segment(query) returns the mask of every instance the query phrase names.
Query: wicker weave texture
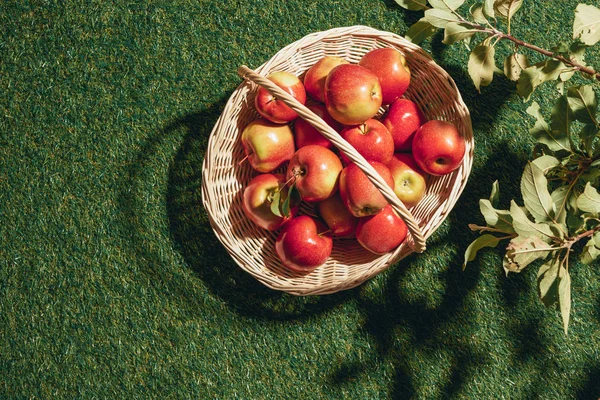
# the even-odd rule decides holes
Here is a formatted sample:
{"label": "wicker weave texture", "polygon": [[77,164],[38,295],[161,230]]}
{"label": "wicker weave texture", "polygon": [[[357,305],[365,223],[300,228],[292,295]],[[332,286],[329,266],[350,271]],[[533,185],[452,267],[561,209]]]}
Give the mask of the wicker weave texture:
{"label": "wicker weave texture", "polygon": [[[327,294],[351,288],[361,284],[413,252],[424,249],[424,242],[443,222],[461,194],[471,170],[473,153],[473,138],[470,115],[452,78],[419,47],[395,34],[363,26],[353,26],[333,29],[308,35],[280,50],[267,62],[254,71],[240,67],[240,75],[246,78],[231,95],[211,133],[202,168],[202,199],[216,236],[225,247],[237,265],[268,287],[297,295]],[[249,122],[259,117],[253,104],[257,86],[256,81],[274,71],[284,70],[302,77],[308,68],[325,55],[336,55],[356,64],[367,51],[382,47],[394,47],[404,54],[411,70],[411,84],[405,96],[418,104],[428,119],[439,119],[453,122],[467,141],[466,154],[460,167],[452,173],[441,177],[428,177],[426,195],[418,205],[409,210],[396,200],[392,205],[407,222],[411,231],[408,239],[393,252],[383,255],[375,255],[364,249],[355,239],[335,238],[332,255],[325,264],[309,274],[294,274],[282,265],[275,252],[276,232],[269,232],[255,226],[244,214],[241,206],[243,189],[256,174],[248,163],[240,163],[245,156],[240,141],[241,132]],[[362,157],[351,148],[343,147],[342,151],[359,162]],[[322,132],[327,136],[335,142],[342,139],[334,132]],[[310,206],[304,205],[301,212],[315,214]],[[345,143],[339,141],[338,149]]]}

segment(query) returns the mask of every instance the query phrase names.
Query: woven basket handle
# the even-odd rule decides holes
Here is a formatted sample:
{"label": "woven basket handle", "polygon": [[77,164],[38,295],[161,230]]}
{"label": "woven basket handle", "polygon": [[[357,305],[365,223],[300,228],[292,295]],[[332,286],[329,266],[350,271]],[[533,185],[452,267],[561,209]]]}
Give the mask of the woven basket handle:
{"label": "woven basket handle", "polygon": [[413,251],[420,253],[424,251],[426,246],[426,241],[418,224],[411,213],[399,199],[395,193],[371,165],[357,151],[332,128],[324,121],[309,109],[294,98],[271,81],[244,65],[238,67],[238,75],[242,78],[253,82],[258,85],[263,87],[276,97],[280,99],[300,116],[317,129],[365,173],[372,182],[380,191],[397,213],[403,218],[412,237],[414,242],[412,247]]}

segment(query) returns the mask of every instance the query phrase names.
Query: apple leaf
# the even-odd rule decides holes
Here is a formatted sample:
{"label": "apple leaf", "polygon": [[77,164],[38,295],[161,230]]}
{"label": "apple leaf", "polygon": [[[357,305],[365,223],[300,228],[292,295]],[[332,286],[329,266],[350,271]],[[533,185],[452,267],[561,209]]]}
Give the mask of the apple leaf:
{"label": "apple leaf", "polygon": [[492,187],[489,198],[489,200],[491,204],[494,208],[498,206],[499,198],[499,184],[498,180],[497,180],[493,182]]}
{"label": "apple leaf", "polygon": [[579,133],[579,137],[581,145],[581,149],[584,153],[592,155],[593,150],[593,142],[600,134],[600,128],[599,128],[592,124],[587,124],[582,127]]}
{"label": "apple leaf", "polygon": [[411,26],[406,33],[405,36],[406,39],[416,44],[419,44],[429,37],[433,35],[437,30],[437,28],[430,24],[425,18],[421,18],[421,19]]}
{"label": "apple leaf", "polygon": [[279,217],[283,217],[283,214],[281,209],[282,199],[282,193],[284,190],[284,188],[280,188],[280,189],[275,191],[272,196],[271,200],[270,209],[273,214]]}
{"label": "apple leaf", "polygon": [[507,248],[503,263],[506,272],[520,272],[531,263],[536,260],[546,258],[550,252],[555,250],[538,237],[525,237],[517,236],[511,240]]}
{"label": "apple leaf", "polygon": [[523,0],[495,0],[494,3],[494,10],[496,14],[506,19],[510,20],[514,14],[518,11],[518,9],[522,6]]}
{"label": "apple leaf", "polygon": [[558,294],[558,298],[565,335],[567,335],[570,316],[571,304],[571,279],[568,270],[564,267],[561,266],[559,272]]}
{"label": "apple leaf", "polygon": [[512,219],[510,212],[506,210],[499,210],[493,207],[492,203],[486,199],[480,199],[479,206],[480,204],[480,211],[484,217],[487,225],[503,232],[503,233],[510,234],[516,233],[515,232]]}
{"label": "apple leaf", "polygon": [[548,243],[552,241],[554,234],[548,224],[544,223],[535,223],[529,219],[524,209],[520,207],[512,199],[510,210],[510,214],[513,221],[513,227],[518,236],[531,237],[536,236]]}
{"label": "apple leaf", "polygon": [[596,115],[598,104],[596,94],[591,85],[583,85],[577,86],[570,87],[567,91],[567,98],[569,107],[574,115],[575,119],[585,124],[597,124]]}
{"label": "apple leaf", "polygon": [[556,100],[551,113],[551,121],[550,125],[553,142],[562,141],[561,145],[564,147],[570,148],[569,139],[568,137],[571,131],[571,125],[574,120],[574,114],[569,105],[567,97],[563,95]]}
{"label": "apple leaf", "polygon": [[480,92],[480,87],[489,85],[492,81],[494,72],[496,68],[494,59],[495,53],[494,47],[482,44],[479,44],[474,48],[470,54],[468,64],[468,72],[477,90]]}
{"label": "apple leaf", "polygon": [[534,164],[530,162],[525,166],[521,181],[521,190],[523,197],[525,207],[534,218],[536,222],[543,222],[552,221],[554,212],[554,208],[552,199],[548,189],[548,183],[543,171]]}
{"label": "apple leaf", "polygon": [[465,252],[465,259],[463,265],[463,270],[465,269],[468,262],[472,261],[476,258],[477,252],[483,248],[488,247],[492,248],[497,246],[500,240],[500,239],[490,234],[484,234],[479,237],[472,242],[468,247]]}
{"label": "apple leaf", "polygon": [[288,217],[291,215],[291,208],[301,201],[301,196],[296,186],[295,180],[289,187],[287,191],[283,202],[281,207],[283,216]]}
{"label": "apple leaf", "polygon": [[590,265],[600,257],[600,232],[595,233],[586,243],[580,255],[580,260],[583,264]]}
{"label": "apple leaf", "polygon": [[426,10],[423,18],[428,22],[435,27],[440,28],[445,28],[450,23],[455,23],[460,22],[457,16],[449,11],[434,8]]}
{"label": "apple leaf", "polygon": [[527,109],[526,112],[535,118],[536,122],[529,132],[538,141],[536,142],[546,145],[551,150],[556,152],[561,150],[570,151],[570,145],[567,135],[554,132],[545,120],[540,111],[540,107],[538,103],[534,101]]}
{"label": "apple leaf", "polygon": [[579,210],[598,216],[600,215],[600,195],[597,189],[592,186],[590,182],[587,182],[583,192],[578,196],[576,204]]}
{"label": "apple leaf", "polygon": [[484,0],[483,3],[483,11],[484,15],[490,18],[495,18],[495,14],[494,7],[495,0]]}
{"label": "apple leaf", "polygon": [[465,1],[466,0],[429,0],[430,5],[435,8],[451,12],[459,8]]}
{"label": "apple leaf", "polygon": [[484,9],[484,5],[480,4],[476,4],[472,5],[469,11],[474,21],[480,24],[485,24],[488,22]]}
{"label": "apple leaf", "polygon": [[600,9],[591,5],[583,4],[578,4],[575,11],[575,17],[573,27],[573,38],[578,39],[583,43],[589,46],[593,45],[600,41]]}
{"label": "apple leaf", "polygon": [[541,170],[545,175],[551,170],[561,164],[559,160],[555,157],[550,155],[545,154],[535,159],[530,162]]}
{"label": "apple leaf", "polygon": [[551,193],[551,197],[554,204],[555,210],[555,218],[557,223],[563,225],[566,223],[567,213],[567,205],[568,197],[571,192],[569,186],[564,185],[557,188]]}
{"label": "apple leaf", "polygon": [[517,82],[517,91],[527,102],[531,95],[538,86],[545,82],[555,80],[559,78],[560,74],[564,71],[565,67],[562,62],[552,59],[548,59],[548,60],[532,65],[522,71]]}
{"label": "apple leaf", "polygon": [[402,7],[409,10],[414,11],[424,10],[428,9],[427,2],[427,0],[395,0],[396,3]]}
{"label": "apple leaf", "polygon": [[472,29],[459,23],[449,23],[446,27],[444,32],[444,36],[443,43],[449,45],[456,43],[458,41],[470,38],[480,30]]}
{"label": "apple leaf", "polygon": [[518,81],[519,78],[522,71],[530,66],[529,62],[526,56],[522,54],[518,53],[513,53],[506,58],[504,64],[504,73],[508,79],[514,81]]}
{"label": "apple leaf", "polygon": [[558,273],[560,265],[559,257],[552,257],[552,259],[545,262],[538,270],[537,277],[539,296],[542,301],[547,307],[557,303],[558,297]]}

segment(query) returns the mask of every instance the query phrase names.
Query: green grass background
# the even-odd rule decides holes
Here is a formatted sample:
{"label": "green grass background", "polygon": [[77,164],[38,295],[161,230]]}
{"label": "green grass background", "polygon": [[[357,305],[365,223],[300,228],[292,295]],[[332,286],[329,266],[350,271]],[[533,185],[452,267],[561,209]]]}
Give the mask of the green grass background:
{"label": "green grass background", "polygon": [[[0,12],[0,398],[161,398],[303,398],[365,398],[596,399],[600,394],[600,272],[597,266],[572,265],[573,305],[569,337],[564,337],[558,310],[545,308],[537,299],[535,269],[504,277],[501,250],[486,250],[463,272],[463,251],[475,237],[466,224],[483,222],[478,212],[478,198],[487,197],[493,180],[500,181],[503,206],[519,196],[518,179],[532,151],[528,128],[533,123],[513,84],[499,76],[478,95],[465,70],[468,52],[463,46],[443,46],[439,35],[422,45],[455,79],[472,114],[476,146],[472,177],[452,213],[430,240],[425,254],[412,255],[358,288],[323,297],[296,297],[267,289],[236,266],[212,232],[200,196],[202,162],[209,134],[230,94],[241,83],[235,69],[241,64],[258,67],[284,46],[312,32],[342,26],[362,24],[403,35],[422,14],[401,9],[392,0],[254,1],[38,1],[2,1]],[[513,22],[513,34],[546,48],[570,37],[576,0],[526,2]],[[553,89],[549,86],[534,97],[547,114]]]}

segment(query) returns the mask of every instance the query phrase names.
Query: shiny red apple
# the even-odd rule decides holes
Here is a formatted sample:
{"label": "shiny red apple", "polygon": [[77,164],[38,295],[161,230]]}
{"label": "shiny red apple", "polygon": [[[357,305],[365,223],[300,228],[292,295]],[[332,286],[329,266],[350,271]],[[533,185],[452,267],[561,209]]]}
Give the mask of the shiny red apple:
{"label": "shiny red apple", "polygon": [[362,123],[368,119],[374,117],[380,109],[382,102],[381,86],[377,77],[373,72],[357,64],[342,64],[331,70],[327,77],[325,84],[325,102],[327,109],[333,118],[345,125],[354,125]]}
{"label": "shiny red apple", "polygon": [[[394,145],[392,137],[387,128],[377,119],[371,118],[358,125],[347,126],[340,132],[340,136],[346,140],[350,144],[368,161],[376,161],[385,164],[389,162],[393,156],[394,152]],[[341,155],[342,159],[346,164],[350,162],[347,156],[342,153]]]}
{"label": "shiny red apple", "polygon": [[248,183],[244,189],[242,207],[244,214],[253,222],[258,226],[264,229],[273,231],[278,229],[292,217],[297,213],[298,206],[291,207],[289,216],[278,216],[271,211],[271,205],[274,199],[276,192],[280,192],[284,199],[287,195],[287,188],[284,174],[278,174],[266,173],[257,175]]}
{"label": "shiny red apple", "polygon": [[294,182],[297,189],[300,194],[303,201],[311,202],[315,202],[324,200],[337,192],[339,175],[343,168],[342,163],[338,156],[331,150],[325,147],[318,145],[307,145],[297,150],[290,160],[287,169],[286,179],[290,182]]}
{"label": "shiny red apple", "polygon": [[415,206],[425,195],[427,185],[424,171],[419,168],[413,157],[410,153],[395,153],[391,160],[387,165],[391,172],[395,182],[394,191],[398,197],[408,209]]}
{"label": "shiny red apple", "polygon": [[327,199],[317,203],[317,209],[319,214],[331,231],[334,236],[347,237],[352,236],[355,234],[358,218],[351,214],[349,210],[345,206],[338,192]]}
{"label": "shiny red apple", "polygon": [[356,230],[356,239],[367,250],[375,254],[384,254],[394,250],[405,240],[408,232],[408,228],[403,220],[394,210],[391,205],[387,205],[377,214],[360,218]]}
{"label": "shiny red apple", "polygon": [[409,99],[400,98],[391,103],[381,121],[388,129],[394,141],[394,148],[396,152],[410,152],[412,149],[412,140],[416,131],[427,119],[417,104]]}
{"label": "shiny red apple", "polygon": [[265,173],[273,171],[291,159],[295,151],[294,139],[292,129],[286,124],[277,124],[263,118],[259,118],[250,122],[243,130],[241,136],[241,141],[247,160],[255,170]]}
{"label": "shiny red apple", "polygon": [[275,242],[275,250],[283,265],[295,272],[302,273],[307,273],[312,271],[325,263],[331,254],[333,246],[332,236],[327,227],[323,222],[313,217],[306,215],[299,215],[289,220],[282,228]]}
{"label": "shiny red apple", "polygon": [[320,59],[307,70],[303,80],[306,92],[313,99],[323,103],[325,102],[324,89],[326,78],[330,71],[335,67],[342,64],[347,64],[349,63],[345,58],[336,56],[325,56]]}
{"label": "shiny red apple", "polygon": [[[335,146],[322,133],[305,120],[301,118],[297,118],[294,123],[294,133],[296,148],[298,149],[310,144],[317,144],[331,149]],[[342,128],[341,124],[330,116],[324,104],[320,103],[314,103],[308,106],[309,109],[318,116],[338,133]]]}
{"label": "shiny red apple", "polygon": [[[339,180],[339,192],[344,204],[347,208],[354,216],[359,217],[376,214],[389,203],[386,199],[363,171],[354,163],[350,163],[342,170]],[[388,167],[384,164],[377,162],[369,162],[375,170],[392,189],[394,189],[394,181],[391,173]]]}
{"label": "shiny red apple", "polygon": [[402,96],[410,85],[411,74],[405,56],[396,49],[387,47],[375,49],[370,51],[363,56],[358,64],[373,72],[379,79],[382,90],[382,104],[386,105],[391,103]]}
{"label": "shiny red apple", "polygon": [[[295,120],[299,115],[294,111],[281,100],[276,97],[263,87],[259,87],[255,99],[255,107],[259,114],[265,118],[275,123],[284,124]],[[266,77],[293,97],[302,104],[306,104],[306,92],[302,81],[294,74],[284,71],[276,71]]]}
{"label": "shiny red apple", "polygon": [[416,162],[422,170],[432,175],[445,175],[457,169],[461,164],[465,154],[466,148],[466,143],[464,138],[453,123],[447,121],[437,120],[430,120],[422,125],[415,133],[412,145],[412,153]]}

